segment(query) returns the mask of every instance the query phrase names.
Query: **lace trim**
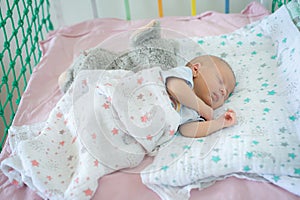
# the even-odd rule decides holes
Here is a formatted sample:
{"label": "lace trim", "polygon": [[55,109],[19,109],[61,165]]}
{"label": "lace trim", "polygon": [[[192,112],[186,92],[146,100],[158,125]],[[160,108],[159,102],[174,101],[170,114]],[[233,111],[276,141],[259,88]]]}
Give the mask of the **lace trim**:
{"label": "lace trim", "polygon": [[8,138],[9,144],[12,152],[13,154],[16,150],[18,144],[22,141],[24,141],[35,137],[39,135],[41,131],[45,126],[46,122],[39,122],[34,124],[19,126],[11,126],[8,132],[9,133]]}

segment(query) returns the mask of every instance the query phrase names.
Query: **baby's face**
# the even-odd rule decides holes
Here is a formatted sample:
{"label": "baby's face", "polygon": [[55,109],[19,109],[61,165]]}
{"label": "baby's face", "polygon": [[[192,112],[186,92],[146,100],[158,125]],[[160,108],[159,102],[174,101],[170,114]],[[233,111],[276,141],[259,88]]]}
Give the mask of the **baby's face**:
{"label": "baby's face", "polygon": [[214,109],[215,109],[223,105],[225,101],[233,91],[235,86],[235,77],[232,71],[227,64],[223,61],[217,58],[212,58],[210,62],[205,62],[200,66],[199,70],[200,76],[194,77],[194,91],[198,97],[202,99],[203,101]]}

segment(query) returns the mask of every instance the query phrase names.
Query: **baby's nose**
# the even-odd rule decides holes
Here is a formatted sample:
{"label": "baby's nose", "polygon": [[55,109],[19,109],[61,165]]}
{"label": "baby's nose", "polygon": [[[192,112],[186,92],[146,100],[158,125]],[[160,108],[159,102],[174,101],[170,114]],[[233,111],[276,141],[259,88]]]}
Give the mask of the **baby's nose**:
{"label": "baby's nose", "polygon": [[227,94],[227,92],[225,88],[221,88],[220,91],[222,95],[222,96],[226,96]]}

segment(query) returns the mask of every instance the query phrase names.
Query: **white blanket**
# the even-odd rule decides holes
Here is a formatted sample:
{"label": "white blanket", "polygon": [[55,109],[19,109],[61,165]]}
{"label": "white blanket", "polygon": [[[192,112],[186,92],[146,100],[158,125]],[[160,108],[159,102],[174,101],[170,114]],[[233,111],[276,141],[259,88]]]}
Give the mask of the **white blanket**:
{"label": "white blanket", "polygon": [[195,39],[207,54],[212,54],[224,58],[231,66],[237,77],[237,86],[233,94],[222,108],[216,111],[216,115],[229,107],[237,111],[238,125],[225,129],[205,138],[191,139],[179,136],[169,145],[158,153],[151,165],[145,169],[142,175],[143,183],[156,192],[163,200],[181,200],[189,198],[189,193],[192,188],[197,188],[201,189],[207,187],[216,181],[231,176],[235,176],[255,180],[271,182],[295,194],[300,195],[300,83],[300,33],[292,21],[284,5],[273,14],[259,22],[254,23],[232,33],[220,36],[200,38]]}
{"label": "white blanket", "polygon": [[90,199],[93,195],[97,188],[98,180],[101,176],[116,170],[137,166],[142,160],[145,154],[150,153],[159,145],[168,141],[173,137],[179,123],[179,115],[172,107],[160,74],[161,68],[143,69],[136,73],[122,70],[108,71],[84,71],[79,74],[71,88],[63,97],[52,111],[46,123],[19,128],[11,127],[9,138],[13,155],[1,162],[1,168],[11,181],[20,185],[26,184],[44,198],[53,199]]}

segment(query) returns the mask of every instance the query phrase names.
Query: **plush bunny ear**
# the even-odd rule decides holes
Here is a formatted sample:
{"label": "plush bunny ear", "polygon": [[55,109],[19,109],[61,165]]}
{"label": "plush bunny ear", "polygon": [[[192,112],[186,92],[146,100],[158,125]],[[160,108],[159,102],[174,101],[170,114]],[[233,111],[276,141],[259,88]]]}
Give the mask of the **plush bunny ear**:
{"label": "plush bunny ear", "polygon": [[140,28],[139,28],[135,31],[133,33],[130,38],[130,45],[133,47],[141,46],[146,42],[153,39],[160,39],[161,37],[160,21],[153,20],[146,25]]}

